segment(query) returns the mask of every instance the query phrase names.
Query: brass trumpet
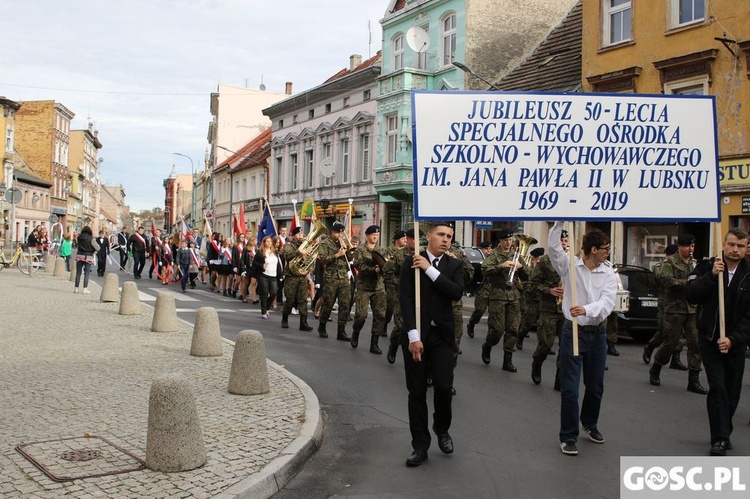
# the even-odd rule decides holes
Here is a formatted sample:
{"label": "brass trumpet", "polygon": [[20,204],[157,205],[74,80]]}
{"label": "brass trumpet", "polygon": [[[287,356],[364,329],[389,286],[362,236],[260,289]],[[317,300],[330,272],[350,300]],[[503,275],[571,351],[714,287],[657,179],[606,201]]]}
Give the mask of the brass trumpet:
{"label": "brass trumpet", "polygon": [[533,237],[526,235],[520,234],[516,236],[516,238],[518,244],[518,248],[515,253],[513,260],[513,266],[510,270],[506,284],[512,287],[516,272],[516,264],[520,261],[525,261],[531,245],[537,244],[538,241]]}
{"label": "brass trumpet", "polygon": [[323,234],[328,232],[328,229],[319,221],[315,219],[313,228],[299,247],[300,250],[305,250],[308,252],[307,256],[300,255],[291,260],[288,265],[293,275],[302,276],[309,274],[313,270],[318,257],[319,247],[319,237]]}

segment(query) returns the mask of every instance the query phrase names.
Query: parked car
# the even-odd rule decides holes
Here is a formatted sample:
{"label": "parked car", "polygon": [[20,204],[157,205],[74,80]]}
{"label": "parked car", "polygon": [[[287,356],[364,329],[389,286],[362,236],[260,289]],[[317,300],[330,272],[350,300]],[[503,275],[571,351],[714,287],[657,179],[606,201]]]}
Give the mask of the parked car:
{"label": "parked car", "polygon": [[484,278],[481,269],[481,265],[484,258],[484,253],[479,248],[473,247],[463,247],[464,252],[474,268],[474,275],[471,282],[466,283],[464,292],[467,296],[471,296],[475,293],[482,283]]}
{"label": "parked car", "polygon": [[621,264],[614,266],[620,276],[623,288],[629,292],[628,311],[616,312],[616,325],[619,335],[626,335],[639,342],[646,342],[653,336],[657,328],[658,292],[657,280],[654,272],[646,268]]}

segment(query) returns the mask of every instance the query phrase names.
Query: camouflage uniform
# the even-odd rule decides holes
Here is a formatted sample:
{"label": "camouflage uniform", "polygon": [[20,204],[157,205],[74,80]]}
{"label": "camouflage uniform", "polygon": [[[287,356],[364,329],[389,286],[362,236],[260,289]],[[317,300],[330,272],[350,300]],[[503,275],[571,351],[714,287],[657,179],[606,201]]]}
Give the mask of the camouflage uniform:
{"label": "camouflage uniform", "polygon": [[[521,313],[521,321],[519,333],[517,340],[517,348],[522,349],[523,340],[527,337],[530,330],[538,322],[539,314],[539,300],[538,293],[527,284],[519,279],[517,282],[521,295],[520,301]],[[535,267],[526,265],[525,270],[527,275],[531,276]]]}
{"label": "camouflage uniform", "polygon": [[[390,345],[394,346],[398,346],[401,332],[403,329],[403,323],[400,309],[399,294],[399,276],[402,265],[407,255],[407,246],[392,251],[392,257],[385,265],[383,271],[383,279],[385,284],[387,299],[387,305],[392,307],[392,316],[394,324],[390,334]],[[388,321],[388,311],[386,311],[386,329]]]}
{"label": "camouflage uniform", "polygon": [[[354,318],[352,344],[355,345],[368,314],[368,303],[373,312],[372,336],[377,337],[385,328],[385,321],[386,301],[385,290],[382,276],[380,272],[376,272],[374,263],[372,259],[372,251],[364,244],[360,244],[354,252],[353,259],[358,272],[357,284],[355,292],[355,303],[356,309]],[[384,256],[388,256],[388,250],[381,247],[374,248]]]}
{"label": "camouflage uniform", "polygon": [[[394,266],[389,266],[387,262],[383,270],[382,268],[386,295],[386,302],[385,323],[382,334],[383,336],[387,336],[387,327],[399,306],[398,289],[398,281],[400,269],[400,265],[394,270]],[[404,248],[398,248],[394,245],[388,250],[391,257]],[[389,269],[388,273],[385,269]]]}
{"label": "camouflage uniform", "polygon": [[341,248],[341,244],[329,237],[322,242],[319,247],[319,258],[324,267],[324,287],[322,297],[323,302],[320,314],[320,324],[325,325],[330,317],[334,304],[338,300],[339,309],[337,322],[339,331],[343,331],[346,325],[351,305],[351,297],[349,271],[347,256],[339,257],[335,256]]}
{"label": "camouflage uniform", "polygon": [[557,303],[557,298],[549,293],[551,289],[561,286],[561,278],[552,265],[548,255],[544,255],[534,269],[528,287],[538,296],[539,310],[539,318],[537,324],[537,347],[532,357],[535,363],[541,364],[545,361],[564,322],[564,317],[560,308]]}
{"label": "camouflage uniform", "polygon": [[[463,307],[462,300],[457,300],[452,303],[452,309],[454,318],[455,348],[453,358],[453,368],[457,365],[458,356],[460,352],[460,344],[463,333]],[[463,250],[460,246],[452,246],[448,251],[457,258],[461,259],[465,273],[465,282],[471,282],[474,274],[474,269]]]}
{"label": "camouflage uniform", "polygon": [[[506,252],[497,245],[482,262],[482,272],[490,282],[491,288],[489,299],[489,329],[485,343],[491,348],[499,343],[501,338],[505,335],[503,346],[504,352],[514,352],[521,319],[520,300],[520,293],[515,283],[509,287],[506,283],[508,279],[510,268],[500,268],[500,265],[507,261],[512,261],[514,254],[513,250]],[[523,269],[516,270],[516,277],[526,273]]]}
{"label": "camouflage uniform", "polygon": [[[664,310],[666,299],[666,292],[660,286],[658,294],[657,323],[656,333],[654,335],[649,341],[645,348],[648,353],[649,359],[652,353],[652,352],[664,342],[665,337],[663,325],[664,315]],[[678,345],[675,350],[674,354],[678,354],[682,351],[684,344],[684,334],[682,334]],[[662,261],[656,265],[654,271],[657,275],[662,265]]]}
{"label": "camouflage uniform", "polygon": [[473,331],[473,327],[480,322],[483,315],[487,309],[490,292],[490,287],[489,280],[485,277],[483,282],[474,295],[474,310],[471,315],[467,327]]}
{"label": "camouflage uniform", "polygon": [[687,278],[694,268],[694,263],[687,263],[676,253],[663,262],[657,273],[657,277],[660,287],[665,293],[664,303],[663,326],[665,341],[656,351],[654,357],[654,363],[664,366],[668,363],[684,331],[688,350],[688,367],[692,370],[701,370],[701,360],[698,345],[698,334],[695,316],[695,306],[688,304],[683,295],[683,288],[687,282]]}
{"label": "camouflage uniform", "polygon": [[297,275],[292,272],[290,264],[295,257],[302,255],[298,250],[301,244],[292,238],[283,246],[283,255],[287,264],[284,273],[284,290],[286,297],[282,313],[283,317],[288,317],[293,308],[297,308],[301,318],[306,324],[307,310],[307,301],[309,294],[307,275]]}

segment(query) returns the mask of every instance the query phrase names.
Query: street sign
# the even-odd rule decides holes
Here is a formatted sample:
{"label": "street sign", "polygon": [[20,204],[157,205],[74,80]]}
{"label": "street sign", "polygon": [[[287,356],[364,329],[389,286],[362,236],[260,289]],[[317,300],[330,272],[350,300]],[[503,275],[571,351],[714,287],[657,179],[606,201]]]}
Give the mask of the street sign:
{"label": "street sign", "polygon": [[51,215],[50,215],[48,219],[49,222],[54,224],[55,223],[59,220],[58,219],[57,215],[53,215],[55,214]]}
{"label": "street sign", "polygon": [[475,228],[480,229],[490,229],[494,226],[493,225],[492,221],[480,220],[482,221],[476,221],[475,224]]}
{"label": "street sign", "polygon": [[20,202],[22,198],[22,193],[20,189],[15,188],[11,188],[6,191],[5,197],[6,201],[11,203],[16,204]]}
{"label": "street sign", "polygon": [[212,212],[210,211],[206,211],[205,214],[205,218],[207,219],[211,219],[212,217]]}

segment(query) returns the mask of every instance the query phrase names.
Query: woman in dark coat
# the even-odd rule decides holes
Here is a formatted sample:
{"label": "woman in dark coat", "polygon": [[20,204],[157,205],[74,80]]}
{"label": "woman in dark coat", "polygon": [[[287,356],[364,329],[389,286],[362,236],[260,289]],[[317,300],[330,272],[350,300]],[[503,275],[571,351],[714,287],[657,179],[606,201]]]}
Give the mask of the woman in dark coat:
{"label": "woman in dark coat", "polygon": [[[87,288],[89,281],[89,277],[91,265],[94,261],[94,254],[96,250],[94,243],[92,230],[89,226],[85,226],[78,237],[77,253],[76,258],[76,267],[75,286],[74,293],[78,293],[89,294],[90,292]],[[80,290],[80,283],[82,270],[84,274],[83,290]]]}

